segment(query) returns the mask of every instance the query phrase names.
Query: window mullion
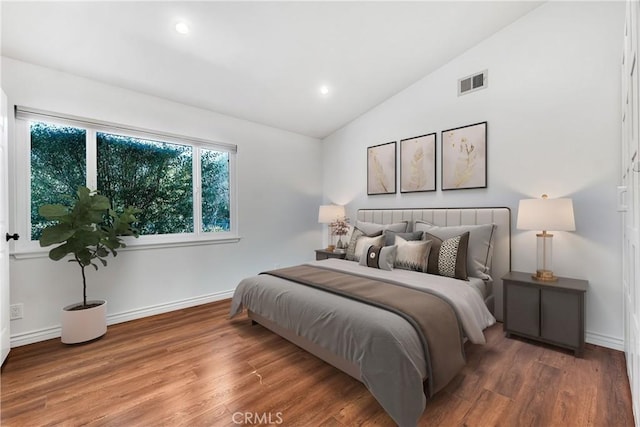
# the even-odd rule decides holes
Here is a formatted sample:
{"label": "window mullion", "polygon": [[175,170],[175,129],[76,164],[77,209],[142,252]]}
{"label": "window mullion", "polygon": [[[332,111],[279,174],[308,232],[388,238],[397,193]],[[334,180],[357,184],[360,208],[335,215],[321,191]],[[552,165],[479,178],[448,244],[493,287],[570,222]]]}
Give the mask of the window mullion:
{"label": "window mullion", "polygon": [[16,153],[14,167],[16,178],[14,182],[15,186],[15,195],[16,203],[13,203],[14,211],[10,213],[13,217],[20,235],[25,237],[14,243],[16,248],[26,246],[31,240],[31,190],[30,186],[31,180],[31,135],[29,131],[29,122],[25,120],[23,121],[16,121],[16,142],[15,147]]}
{"label": "window mullion", "polygon": [[229,156],[229,167],[228,171],[229,189],[229,208],[230,230],[234,235],[239,233],[238,227],[237,214],[237,156]]}
{"label": "window mullion", "polygon": [[201,156],[200,147],[196,146],[193,146],[192,153],[193,156],[192,160],[193,170],[192,174],[193,196],[194,231],[196,236],[202,235],[202,198],[201,191],[202,187],[201,182]]}
{"label": "window mullion", "polygon": [[97,189],[97,132],[93,129],[87,129],[86,138],[86,186],[91,189]]}

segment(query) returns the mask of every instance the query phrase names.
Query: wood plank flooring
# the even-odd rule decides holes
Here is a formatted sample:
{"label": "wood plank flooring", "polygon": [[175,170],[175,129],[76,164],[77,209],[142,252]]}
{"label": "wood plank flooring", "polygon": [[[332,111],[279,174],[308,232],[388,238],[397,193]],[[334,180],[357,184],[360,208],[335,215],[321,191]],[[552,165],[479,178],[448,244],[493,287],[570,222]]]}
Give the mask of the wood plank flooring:
{"label": "wood plank flooring", "polygon": [[[103,338],[84,345],[68,346],[53,340],[13,349],[1,372],[1,426],[216,426],[253,425],[316,426],[395,425],[362,384],[258,325],[253,326],[245,316],[229,321],[227,317],[230,304],[227,300],[111,326]],[[587,344],[584,358],[578,359],[563,350],[504,337],[501,323],[486,330],[487,346],[466,344],[467,366],[442,392],[428,401],[420,426],[633,426],[631,400],[623,353]]]}

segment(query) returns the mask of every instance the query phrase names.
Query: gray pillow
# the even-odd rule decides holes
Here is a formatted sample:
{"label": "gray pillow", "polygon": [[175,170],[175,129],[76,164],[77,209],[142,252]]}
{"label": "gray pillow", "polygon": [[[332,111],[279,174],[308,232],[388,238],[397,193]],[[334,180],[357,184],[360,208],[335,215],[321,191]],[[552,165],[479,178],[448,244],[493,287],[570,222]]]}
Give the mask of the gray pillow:
{"label": "gray pillow", "polygon": [[470,232],[464,232],[466,233],[443,240],[426,232],[424,236],[425,241],[431,242],[431,249],[429,257],[427,273],[464,280],[468,280],[467,267],[467,256],[469,236]]}
{"label": "gray pillow", "polygon": [[396,236],[396,244],[397,248],[396,259],[394,264],[394,268],[422,272],[427,272],[428,263],[431,246],[431,242],[427,241],[408,241],[399,236]]}
{"label": "gray pillow", "polygon": [[397,246],[374,246],[372,245],[365,248],[360,258],[359,264],[368,267],[391,271],[393,268],[396,256]]}
{"label": "gray pillow", "polygon": [[490,272],[493,249],[493,240],[495,228],[495,224],[448,226],[444,227],[438,226],[422,221],[416,221],[413,228],[417,231],[423,231],[444,240],[469,232],[469,239],[467,255],[467,271],[469,276],[476,277],[486,280],[491,280]]}
{"label": "gray pillow", "polygon": [[419,231],[403,233],[399,233],[389,230],[385,230],[383,234],[385,237],[385,246],[391,246],[395,244],[395,239],[397,235],[408,241],[412,241],[421,240],[423,235],[423,231]]}
{"label": "gray pillow", "polygon": [[372,235],[379,232],[381,233],[386,230],[398,232],[406,232],[408,226],[408,222],[406,221],[390,224],[381,224],[369,222],[357,221],[356,223],[356,227],[361,230],[368,235]]}

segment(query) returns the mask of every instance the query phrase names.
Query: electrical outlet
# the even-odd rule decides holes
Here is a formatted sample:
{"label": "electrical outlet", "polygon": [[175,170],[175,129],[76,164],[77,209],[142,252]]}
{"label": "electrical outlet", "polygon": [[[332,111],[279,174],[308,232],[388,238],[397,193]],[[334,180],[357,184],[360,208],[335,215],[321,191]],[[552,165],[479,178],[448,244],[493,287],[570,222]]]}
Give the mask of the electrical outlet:
{"label": "electrical outlet", "polygon": [[19,304],[14,304],[10,306],[10,320],[14,320],[21,319],[23,318],[23,314],[24,306],[22,303],[17,303]]}

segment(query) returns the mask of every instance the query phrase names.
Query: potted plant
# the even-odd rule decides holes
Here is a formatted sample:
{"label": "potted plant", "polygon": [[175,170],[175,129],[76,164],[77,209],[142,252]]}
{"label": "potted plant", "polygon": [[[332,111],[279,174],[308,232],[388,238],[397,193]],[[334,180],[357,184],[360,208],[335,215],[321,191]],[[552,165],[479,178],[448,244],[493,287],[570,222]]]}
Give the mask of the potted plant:
{"label": "potted plant", "polygon": [[58,261],[70,255],[69,262],[76,262],[80,268],[83,286],[83,301],[64,307],[62,313],[62,342],[69,344],[84,342],[100,337],[106,333],[106,300],[87,300],[87,285],[85,268],[92,266],[97,270],[99,265],[94,261],[99,261],[103,266],[107,266],[106,257],[111,253],[115,258],[118,249],[126,246],[120,236],[131,236],[138,237],[138,231],[131,225],[138,220],[135,215],[141,211],[133,207],[129,207],[119,214],[114,211],[108,198],[81,185],[74,196],[69,196],[70,206],[59,204],[42,205],[39,209],[39,214],[54,223],[44,228],[39,241],[41,247],[60,244],[49,251],[49,258]]}
{"label": "potted plant", "polygon": [[350,229],[349,224],[349,219],[345,217],[340,217],[330,224],[332,230],[332,234],[339,236],[335,252],[341,253],[346,251],[346,244],[342,240],[342,236],[344,236],[348,233]]}

